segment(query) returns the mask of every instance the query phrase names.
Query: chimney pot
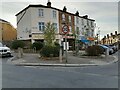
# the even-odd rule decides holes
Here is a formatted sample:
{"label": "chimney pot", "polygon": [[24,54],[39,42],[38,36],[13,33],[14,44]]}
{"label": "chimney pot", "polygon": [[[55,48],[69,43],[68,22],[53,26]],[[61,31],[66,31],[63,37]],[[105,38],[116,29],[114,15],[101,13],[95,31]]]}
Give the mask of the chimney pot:
{"label": "chimney pot", "polygon": [[64,6],[63,11],[66,12],[67,10],[66,6]]}

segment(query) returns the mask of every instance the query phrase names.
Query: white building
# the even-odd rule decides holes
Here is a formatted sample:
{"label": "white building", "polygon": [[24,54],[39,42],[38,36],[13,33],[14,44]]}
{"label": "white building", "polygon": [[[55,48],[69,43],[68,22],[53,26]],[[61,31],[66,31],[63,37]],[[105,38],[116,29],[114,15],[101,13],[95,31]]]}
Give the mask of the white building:
{"label": "white building", "polygon": [[93,45],[94,43],[94,38],[95,34],[94,36],[95,22],[94,24],[95,20],[91,19],[88,18],[88,15],[83,16],[79,16],[79,12],[77,10],[76,15],[74,18],[75,20],[75,31],[77,36],[77,40],[84,42],[89,45]]}
{"label": "white building", "polygon": [[[68,26],[69,26],[70,32],[68,36],[68,41],[70,42],[72,41],[70,40],[75,41],[75,39],[73,35],[73,32],[78,31],[78,39],[80,40],[81,36],[85,36],[87,38],[92,37],[90,38],[94,38],[94,27],[90,26],[95,24],[94,23],[95,20],[91,19],[87,19],[89,18],[85,16],[79,16],[79,12],[78,15],[67,12],[67,10],[65,6],[63,10],[62,10],[52,7],[51,8],[51,3],[52,2],[48,1],[47,6],[41,5],[30,5],[21,11],[17,14],[16,13],[17,19],[17,39],[20,40],[24,40],[29,41],[33,43],[35,41],[44,41],[44,38],[43,33],[45,24],[47,24],[49,22],[54,23],[54,25],[56,29],[56,38],[61,44],[61,39],[64,38],[62,34],[61,35],[62,30],[61,30],[63,26],[64,25],[62,20],[64,19]],[[87,30],[88,29],[90,30]]]}
{"label": "white building", "polygon": [[[27,7],[17,14],[16,13],[17,19],[17,39],[22,40],[32,40],[32,44],[35,40],[42,40],[44,39],[43,34],[43,32],[45,24],[47,24],[49,22],[53,23],[56,28],[56,33],[59,33],[58,28],[59,28],[58,11],[52,8],[48,5],[49,6],[37,5],[30,5]],[[57,38],[58,40],[58,37]]]}

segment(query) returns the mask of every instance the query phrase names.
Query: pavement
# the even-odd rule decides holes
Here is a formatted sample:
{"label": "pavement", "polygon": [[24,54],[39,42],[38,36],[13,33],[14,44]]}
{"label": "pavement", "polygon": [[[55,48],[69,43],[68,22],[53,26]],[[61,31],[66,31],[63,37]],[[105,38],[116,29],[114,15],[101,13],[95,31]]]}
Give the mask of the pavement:
{"label": "pavement", "polygon": [[[118,57],[114,55],[109,55],[107,56],[103,55],[98,57],[96,56],[82,56],[80,53],[78,56],[74,56],[72,52],[68,52],[68,57],[66,61],[65,56],[63,56],[62,61],[62,63],[59,59],[59,57],[57,58],[41,58],[39,54],[31,53],[24,53],[22,57],[23,58],[18,58],[17,56],[18,54],[17,53],[13,56],[15,57],[10,58],[7,62],[8,63],[15,64],[13,65],[26,66],[58,66],[73,67],[86,66],[101,65],[105,65],[113,63],[118,61]],[[67,64],[66,62],[67,60]]]}

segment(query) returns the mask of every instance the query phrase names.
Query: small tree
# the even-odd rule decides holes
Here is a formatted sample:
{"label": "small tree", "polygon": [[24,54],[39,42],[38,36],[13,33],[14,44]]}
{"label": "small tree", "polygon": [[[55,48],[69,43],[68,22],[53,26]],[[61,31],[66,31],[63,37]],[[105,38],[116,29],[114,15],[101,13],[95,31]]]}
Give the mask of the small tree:
{"label": "small tree", "polygon": [[54,57],[58,57],[59,56],[60,46],[59,44],[55,42],[55,29],[54,25],[49,22],[46,24],[44,35],[45,42],[45,46],[42,48],[40,52],[41,56],[46,57],[50,57],[52,55]]}
{"label": "small tree", "polygon": [[52,46],[54,46],[55,36],[55,29],[54,25],[49,22],[48,22],[45,27],[44,36],[45,41],[45,45]]}
{"label": "small tree", "polygon": [[22,48],[25,46],[24,42],[20,40],[16,40],[14,41],[13,41],[11,46],[12,46],[13,49],[18,49],[19,47]]}

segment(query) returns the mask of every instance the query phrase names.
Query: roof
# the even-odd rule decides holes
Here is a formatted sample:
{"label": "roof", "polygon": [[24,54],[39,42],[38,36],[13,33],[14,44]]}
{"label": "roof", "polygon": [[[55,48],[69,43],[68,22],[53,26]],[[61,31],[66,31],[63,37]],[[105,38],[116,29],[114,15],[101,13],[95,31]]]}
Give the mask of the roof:
{"label": "roof", "polygon": [[9,23],[9,22],[0,18],[0,22],[2,22]]}
{"label": "roof", "polygon": [[[30,5],[25,8],[15,15],[16,16],[17,16],[24,11],[31,7],[38,7],[49,8],[53,9],[63,12],[65,11],[52,7],[50,7],[43,5],[39,4],[37,5]],[[95,21],[95,20],[87,18],[86,18],[83,16],[78,16],[78,17],[86,19],[93,21]],[[68,12],[64,12],[75,16],[77,16],[75,14]]]}

